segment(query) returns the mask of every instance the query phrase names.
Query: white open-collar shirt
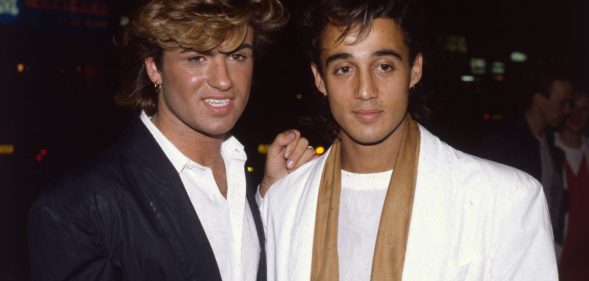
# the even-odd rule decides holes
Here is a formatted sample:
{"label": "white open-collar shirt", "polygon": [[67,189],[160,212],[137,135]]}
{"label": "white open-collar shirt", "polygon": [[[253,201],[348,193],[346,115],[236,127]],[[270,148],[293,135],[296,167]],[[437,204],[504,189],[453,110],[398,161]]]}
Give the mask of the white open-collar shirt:
{"label": "white open-collar shirt", "polygon": [[178,173],[206,234],[215,256],[216,261],[223,280],[243,281],[256,280],[259,261],[260,247],[253,216],[246,200],[246,180],[244,168],[247,157],[242,144],[236,138],[231,137],[224,141],[221,147],[221,153],[225,163],[228,189],[227,198],[223,197],[214,179],[212,171],[209,167],[203,166],[189,159],[153,124],[145,112],[142,112],[140,118],[153,136]]}

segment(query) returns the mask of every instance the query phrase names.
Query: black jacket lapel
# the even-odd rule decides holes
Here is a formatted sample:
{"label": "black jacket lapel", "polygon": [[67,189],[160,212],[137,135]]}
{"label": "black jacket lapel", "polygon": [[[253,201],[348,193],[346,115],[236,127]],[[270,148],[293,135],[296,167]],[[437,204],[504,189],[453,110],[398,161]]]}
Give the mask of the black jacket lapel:
{"label": "black jacket lapel", "polygon": [[124,152],[129,159],[128,171],[135,182],[138,194],[144,198],[146,207],[161,231],[168,239],[188,280],[221,280],[220,273],[211,247],[201,223],[195,211],[178,174],[171,163],[147,129],[137,117],[121,141],[122,145],[126,148]]}

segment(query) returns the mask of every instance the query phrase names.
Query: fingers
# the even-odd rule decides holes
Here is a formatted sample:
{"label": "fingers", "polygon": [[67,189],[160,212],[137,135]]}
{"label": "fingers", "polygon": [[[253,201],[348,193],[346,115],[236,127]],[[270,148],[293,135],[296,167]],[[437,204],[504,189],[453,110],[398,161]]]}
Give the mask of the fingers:
{"label": "fingers", "polygon": [[268,148],[268,155],[277,155],[282,154],[286,160],[294,148],[293,143],[296,143],[300,137],[300,132],[297,130],[287,130],[277,135],[273,142]]}
{"label": "fingers", "polygon": [[303,152],[296,162],[296,163],[292,169],[293,170],[297,169],[298,168],[306,163],[311,160],[317,157],[314,147],[310,146],[307,146],[307,147]]}
{"label": "fingers", "polygon": [[265,174],[264,178],[269,182],[274,181],[287,174],[314,158],[315,152],[313,148],[309,146],[309,142],[306,138],[302,137],[299,131],[294,129],[292,130],[288,130],[278,134],[272,143],[268,148],[268,152],[266,160]]}
{"label": "fingers", "polygon": [[297,140],[292,142],[287,148],[288,154],[284,154],[287,159],[287,168],[289,173],[294,170],[301,166],[312,159],[314,158],[315,152],[314,148],[311,145],[310,147],[307,139],[303,137],[299,137]]}
{"label": "fingers", "polygon": [[[259,191],[261,196],[263,196],[269,187],[271,185],[276,181],[289,173],[288,162],[293,150],[296,150],[298,141],[300,140],[300,133],[296,130],[287,130],[277,135],[273,142],[268,148],[265,167],[264,176],[261,182]],[[292,167],[296,166],[298,159],[297,157],[296,161],[290,162]]]}
{"label": "fingers", "polygon": [[309,146],[309,142],[306,138],[302,137],[299,131],[295,130],[287,130],[277,135],[273,142],[268,148],[264,173],[264,176],[260,184],[259,191],[262,198],[271,185],[279,179],[298,168],[309,161],[315,158],[315,151],[313,147]]}

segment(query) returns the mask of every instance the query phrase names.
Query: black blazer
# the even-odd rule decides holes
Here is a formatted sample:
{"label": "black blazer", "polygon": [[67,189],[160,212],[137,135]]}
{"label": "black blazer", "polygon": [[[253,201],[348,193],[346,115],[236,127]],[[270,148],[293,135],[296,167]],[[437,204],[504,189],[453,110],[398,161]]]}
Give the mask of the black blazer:
{"label": "black blazer", "polygon": [[[31,208],[29,216],[29,250],[31,261],[31,280],[155,280],[222,280],[211,246],[178,174],[155,140],[139,118],[135,118],[120,140],[94,160],[69,174],[44,192]],[[247,200],[253,215],[257,230],[261,251],[257,280],[266,280],[266,266],[263,229],[255,198],[254,186],[249,178]]]}
{"label": "black blazer", "polygon": [[498,130],[489,135],[485,136],[482,141],[479,153],[481,157],[514,167],[526,172],[531,175],[539,181],[542,181],[542,166],[540,154],[540,144],[532,132],[523,114],[520,114],[514,119],[507,122]]}

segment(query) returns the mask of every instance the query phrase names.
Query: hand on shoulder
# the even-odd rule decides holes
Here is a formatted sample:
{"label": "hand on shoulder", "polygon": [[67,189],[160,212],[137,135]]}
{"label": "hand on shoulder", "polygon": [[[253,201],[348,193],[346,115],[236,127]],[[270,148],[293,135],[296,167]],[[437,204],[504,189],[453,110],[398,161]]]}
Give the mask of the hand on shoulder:
{"label": "hand on shoulder", "polygon": [[306,138],[302,137],[299,131],[294,129],[290,129],[278,134],[271,145],[269,146],[265,166],[264,177],[260,185],[259,193],[263,197],[266,193],[269,187],[275,182],[298,168],[312,159],[316,158],[315,152],[312,146],[309,146],[309,142]]}

